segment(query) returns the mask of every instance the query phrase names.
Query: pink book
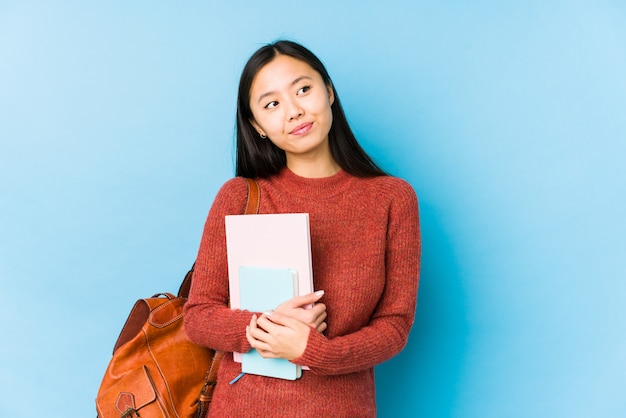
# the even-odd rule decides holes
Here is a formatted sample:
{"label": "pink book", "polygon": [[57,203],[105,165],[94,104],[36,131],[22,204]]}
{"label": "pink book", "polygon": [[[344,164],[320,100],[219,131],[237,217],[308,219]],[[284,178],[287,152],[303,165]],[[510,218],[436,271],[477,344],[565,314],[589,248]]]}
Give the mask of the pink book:
{"label": "pink book", "polygon": [[[230,305],[232,309],[240,309],[239,274],[240,267],[249,267],[286,268],[296,270],[298,279],[297,295],[303,295],[313,292],[313,285],[309,217],[307,213],[291,214],[230,215],[225,217],[227,253],[230,294]],[[234,353],[234,360],[241,362],[241,353]]]}

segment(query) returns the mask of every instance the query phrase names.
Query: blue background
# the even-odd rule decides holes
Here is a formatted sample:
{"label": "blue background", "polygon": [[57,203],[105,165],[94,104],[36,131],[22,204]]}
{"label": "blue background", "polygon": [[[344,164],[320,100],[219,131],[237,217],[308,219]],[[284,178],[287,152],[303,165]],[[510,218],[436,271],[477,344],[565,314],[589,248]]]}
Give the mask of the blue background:
{"label": "blue background", "polygon": [[464,417],[626,417],[625,225],[626,199],[626,5],[622,0],[502,1],[249,1],[5,1],[0,2],[0,321],[0,417],[94,417],[94,399],[114,343],[134,301],[160,291],[175,291],[195,256],[206,214],[218,187],[233,174],[233,135],[236,87],[240,70],[251,53],[262,44],[283,36],[306,44],[326,63],[355,130],[367,151],[389,171],[408,180],[419,193],[423,234],[423,270],[416,320],[408,346],[399,356],[377,368],[379,416]]}

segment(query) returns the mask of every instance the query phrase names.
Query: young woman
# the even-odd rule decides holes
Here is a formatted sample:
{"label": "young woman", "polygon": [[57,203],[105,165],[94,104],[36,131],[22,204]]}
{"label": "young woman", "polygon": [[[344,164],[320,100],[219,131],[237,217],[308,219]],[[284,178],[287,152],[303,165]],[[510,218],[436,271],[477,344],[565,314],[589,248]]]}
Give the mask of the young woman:
{"label": "young woman", "polygon": [[[185,324],[188,335],[196,343],[227,352],[221,364],[209,415],[216,417],[322,417],[327,416],[372,417],[376,415],[374,367],[396,355],[405,345],[414,319],[419,274],[420,246],[417,198],[411,186],[404,181],[385,174],[360,147],[349,126],[328,73],[318,58],[303,46],[289,41],[279,41],[256,50],[245,66],[240,79],[237,110],[237,177],[226,182],[218,193],[209,213],[199,250],[190,297],[185,306]],[[261,191],[260,213],[309,213],[315,293],[298,297],[285,302],[268,314],[229,309],[224,217],[231,214],[241,214],[246,203],[247,187],[244,177],[257,178]],[[241,373],[241,364],[233,361],[232,352],[245,352],[255,347],[263,357],[279,357],[309,368],[295,381],[246,374],[234,383],[229,383]]]}

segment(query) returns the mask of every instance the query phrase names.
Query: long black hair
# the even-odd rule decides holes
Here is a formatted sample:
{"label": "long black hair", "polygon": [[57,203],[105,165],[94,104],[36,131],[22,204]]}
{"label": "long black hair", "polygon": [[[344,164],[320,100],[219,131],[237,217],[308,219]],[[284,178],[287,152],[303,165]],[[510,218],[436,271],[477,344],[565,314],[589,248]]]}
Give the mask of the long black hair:
{"label": "long black hair", "polygon": [[263,46],[252,55],[244,67],[240,79],[237,104],[236,139],[237,154],[236,165],[236,175],[253,178],[266,178],[278,173],[286,166],[286,157],[285,152],[273,144],[269,139],[261,140],[258,133],[251,124],[253,117],[250,105],[250,92],[252,83],[256,75],[261,68],[269,63],[278,55],[290,56],[306,63],[319,73],[324,83],[332,89],[334,96],[334,101],[331,107],[333,120],[329,133],[329,145],[332,156],[337,164],[345,171],[357,177],[371,177],[387,175],[384,171],[376,165],[359,144],[349,125],[334,86],[326,69],[321,61],[308,49],[297,43],[285,40],[279,41]]}

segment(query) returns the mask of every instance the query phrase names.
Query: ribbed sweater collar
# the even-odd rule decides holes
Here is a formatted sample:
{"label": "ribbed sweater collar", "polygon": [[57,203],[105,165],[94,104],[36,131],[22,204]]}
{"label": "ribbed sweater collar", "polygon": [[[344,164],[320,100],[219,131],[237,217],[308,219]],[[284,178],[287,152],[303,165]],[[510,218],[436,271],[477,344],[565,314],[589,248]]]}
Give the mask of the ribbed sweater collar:
{"label": "ribbed sweater collar", "polygon": [[299,176],[286,167],[280,172],[274,178],[280,188],[290,194],[310,198],[324,199],[335,196],[347,190],[355,178],[343,170],[339,170],[336,174],[328,177],[318,178],[307,178]]}

